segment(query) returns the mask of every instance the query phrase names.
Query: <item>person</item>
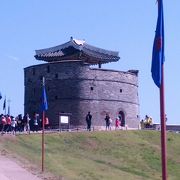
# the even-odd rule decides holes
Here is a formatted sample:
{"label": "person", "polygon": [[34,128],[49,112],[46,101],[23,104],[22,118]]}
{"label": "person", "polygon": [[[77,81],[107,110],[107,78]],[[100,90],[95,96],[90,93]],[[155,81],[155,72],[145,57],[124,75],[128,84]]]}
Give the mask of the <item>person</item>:
{"label": "person", "polygon": [[140,123],[141,129],[144,129],[145,128],[145,124],[143,118]]}
{"label": "person", "polygon": [[30,118],[28,113],[25,113],[27,114],[23,117],[24,121],[24,131],[26,131],[29,135],[30,133]]}
{"label": "person", "polygon": [[11,129],[14,136],[16,133],[16,127],[17,123],[15,118],[12,116],[11,127]]}
{"label": "person", "polygon": [[152,118],[147,115],[146,114],[144,122],[145,124],[145,128],[152,128],[152,123],[153,125]]}
{"label": "person", "polygon": [[88,112],[88,114],[86,116],[87,130],[90,131],[91,131],[91,124],[92,116],[90,112]]}
{"label": "person", "polygon": [[168,118],[167,119],[167,114],[165,114],[165,122],[167,122]]}
{"label": "person", "polygon": [[23,131],[23,127],[22,123],[23,125],[22,118],[22,114],[20,114],[16,117],[17,127],[17,131],[22,132]]}
{"label": "person", "polygon": [[113,120],[110,118],[109,121],[109,130],[111,130],[111,128]]}
{"label": "person", "polygon": [[44,126],[45,124],[45,129],[48,129],[49,127],[49,120],[47,116],[45,118]]}
{"label": "person", "polygon": [[2,127],[1,134],[4,134],[5,128],[7,121],[6,123],[6,118],[3,114],[1,118]]}
{"label": "person", "polygon": [[109,114],[106,114],[105,118],[106,126],[106,130],[109,130],[110,128],[110,118]]}
{"label": "person", "polygon": [[120,122],[119,116],[117,116],[115,122],[115,131],[117,128],[118,130],[121,124],[121,120]]}
{"label": "person", "polygon": [[38,120],[39,114],[35,113],[34,117],[33,121],[34,119],[33,126],[34,124],[33,129],[33,133],[34,131],[38,132],[39,124],[38,123],[39,121]]}
{"label": "person", "polygon": [[7,113],[6,118],[6,127],[5,131],[8,133],[9,132],[11,132],[11,118]]}

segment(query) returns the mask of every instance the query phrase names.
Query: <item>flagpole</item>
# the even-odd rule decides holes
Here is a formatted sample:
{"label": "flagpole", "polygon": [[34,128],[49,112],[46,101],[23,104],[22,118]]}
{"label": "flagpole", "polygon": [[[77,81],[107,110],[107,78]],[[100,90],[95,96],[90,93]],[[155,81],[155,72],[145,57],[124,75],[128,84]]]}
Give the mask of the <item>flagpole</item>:
{"label": "flagpole", "polygon": [[6,95],[4,101],[3,107],[4,105],[3,109],[4,107],[4,112],[6,116]]}
{"label": "flagpole", "polygon": [[164,91],[164,62],[162,65],[162,79],[160,89],[160,110],[161,126],[161,153],[162,169],[162,180],[167,180],[167,150],[166,145],[167,147],[166,138],[166,127],[165,112],[165,108]]}
{"label": "flagpole", "polygon": [[[44,172],[44,150],[45,152],[44,147],[44,125],[45,111],[43,107],[42,121],[42,172]],[[43,76],[43,89],[45,85],[45,79]]]}
{"label": "flagpole", "polygon": [[44,172],[44,156],[45,152],[44,147],[44,121],[45,115],[45,111],[43,111],[42,124],[42,172]]}
{"label": "flagpole", "polygon": [[166,129],[165,110],[165,104],[164,95],[165,97],[164,88],[164,63],[165,59],[164,54],[164,25],[163,6],[163,0],[158,0],[158,15],[156,29],[154,41],[153,45],[152,62],[151,70],[153,79],[155,84],[156,84],[159,89],[160,93],[160,111],[161,131],[161,153],[162,173],[162,180],[167,180],[167,161],[166,138]]}
{"label": "flagpole", "polygon": [[8,115],[10,115],[10,106],[11,100],[9,98],[7,102],[8,102]]}

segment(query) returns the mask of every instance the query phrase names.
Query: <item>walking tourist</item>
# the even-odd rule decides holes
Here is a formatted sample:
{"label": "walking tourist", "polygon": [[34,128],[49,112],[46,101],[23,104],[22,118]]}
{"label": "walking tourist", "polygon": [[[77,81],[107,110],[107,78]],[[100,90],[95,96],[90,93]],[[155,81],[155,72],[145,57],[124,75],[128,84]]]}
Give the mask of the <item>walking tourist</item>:
{"label": "walking tourist", "polygon": [[106,130],[110,130],[110,117],[108,113],[107,112],[105,118],[106,126]]}
{"label": "walking tourist", "polygon": [[90,112],[88,112],[88,114],[86,116],[87,130],[90,131],[91,131],[91,124],[92,116]]}

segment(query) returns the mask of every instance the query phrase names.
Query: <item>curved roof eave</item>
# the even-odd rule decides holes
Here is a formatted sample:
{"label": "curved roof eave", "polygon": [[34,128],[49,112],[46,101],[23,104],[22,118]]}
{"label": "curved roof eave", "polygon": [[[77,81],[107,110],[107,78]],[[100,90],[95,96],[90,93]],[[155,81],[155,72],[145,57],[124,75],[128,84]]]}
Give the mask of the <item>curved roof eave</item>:
{"label": "curved roof eave", "polygon": [[[111,62],[115,62],[119,60],[120,59],[119,54],[117,51],[113,51],[107,50],[90,45],[84,42],[86,41],[82,40],[78,40],[71,38],[71,40],[63,44],[56,46],[48,48],[37,50],[35,50],[36,54],[34,57],[38,60],[43,60],[49,62],[55,61],[62,60],[71,56],[75,53],[80,53],[79,56],[82,56],[80,55],[81,53],[88,57],[83,57],[85,58],[81,60],[88,61],[92,61],[93,64],[98,64],[99,62],[103,64],[106,63]],[[97,63],[93,63],[94,59],[96,62]],[[72,50],[73,47],[75,51]]]}
{"label": "curved roof eave", "polygon": [[78,50],[83,51],[83,49],[88,49],[92,51],[94,51],[100,53],[107,54],[113,56],[118,56],[118,51],[112,51],[96,47],[88,44],[83,41],[72,39],[71,40],[63,44],[56,46],[48,48],[37,50],[36,51],[35,49],[36,55],[44,54],[57,51],[61,51],[63,49],[67,48],[71,46]]}

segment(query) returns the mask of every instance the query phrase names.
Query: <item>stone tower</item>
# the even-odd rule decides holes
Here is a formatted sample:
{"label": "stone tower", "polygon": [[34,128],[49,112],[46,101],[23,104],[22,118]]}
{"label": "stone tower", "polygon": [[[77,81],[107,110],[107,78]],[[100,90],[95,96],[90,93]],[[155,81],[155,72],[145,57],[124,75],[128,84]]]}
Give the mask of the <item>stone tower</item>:
{"label": "stone tower", "polygon": [[[35,57],[38,60],[46,61],[47,63],[27,67],[24,69],[25,77],[25,106],[24,111],[32,116],[34,112],[40,112],[42,88],[42,77],[44,76],[46,80],[46,90],[48,102],[48,109],[46,113],[49,118],[51,126],[58,126],[59,120],[59,113],[71,113],[70,124],[71,128],[76,127],[82,127],[86,126],[85,116],[89,110],[93,116],[92,121],[92,125],[99,128],[105,125],[104,117],[108,112],[114,121],[119,111],[122,115],[124,124],[132,128],[138,128],[139,122],[139,109],[138,86],[138,70],[130,70],[127,72],[112,70],[102,69],[101,64],[118,61],[120,59],[117,52],[106,50],[92,46],[82,41],[71,38],[69,42],[61,45],[45,49],[37,50]],[[100,68],[92,68],[91,65],[95,65],[98,64]]]}

